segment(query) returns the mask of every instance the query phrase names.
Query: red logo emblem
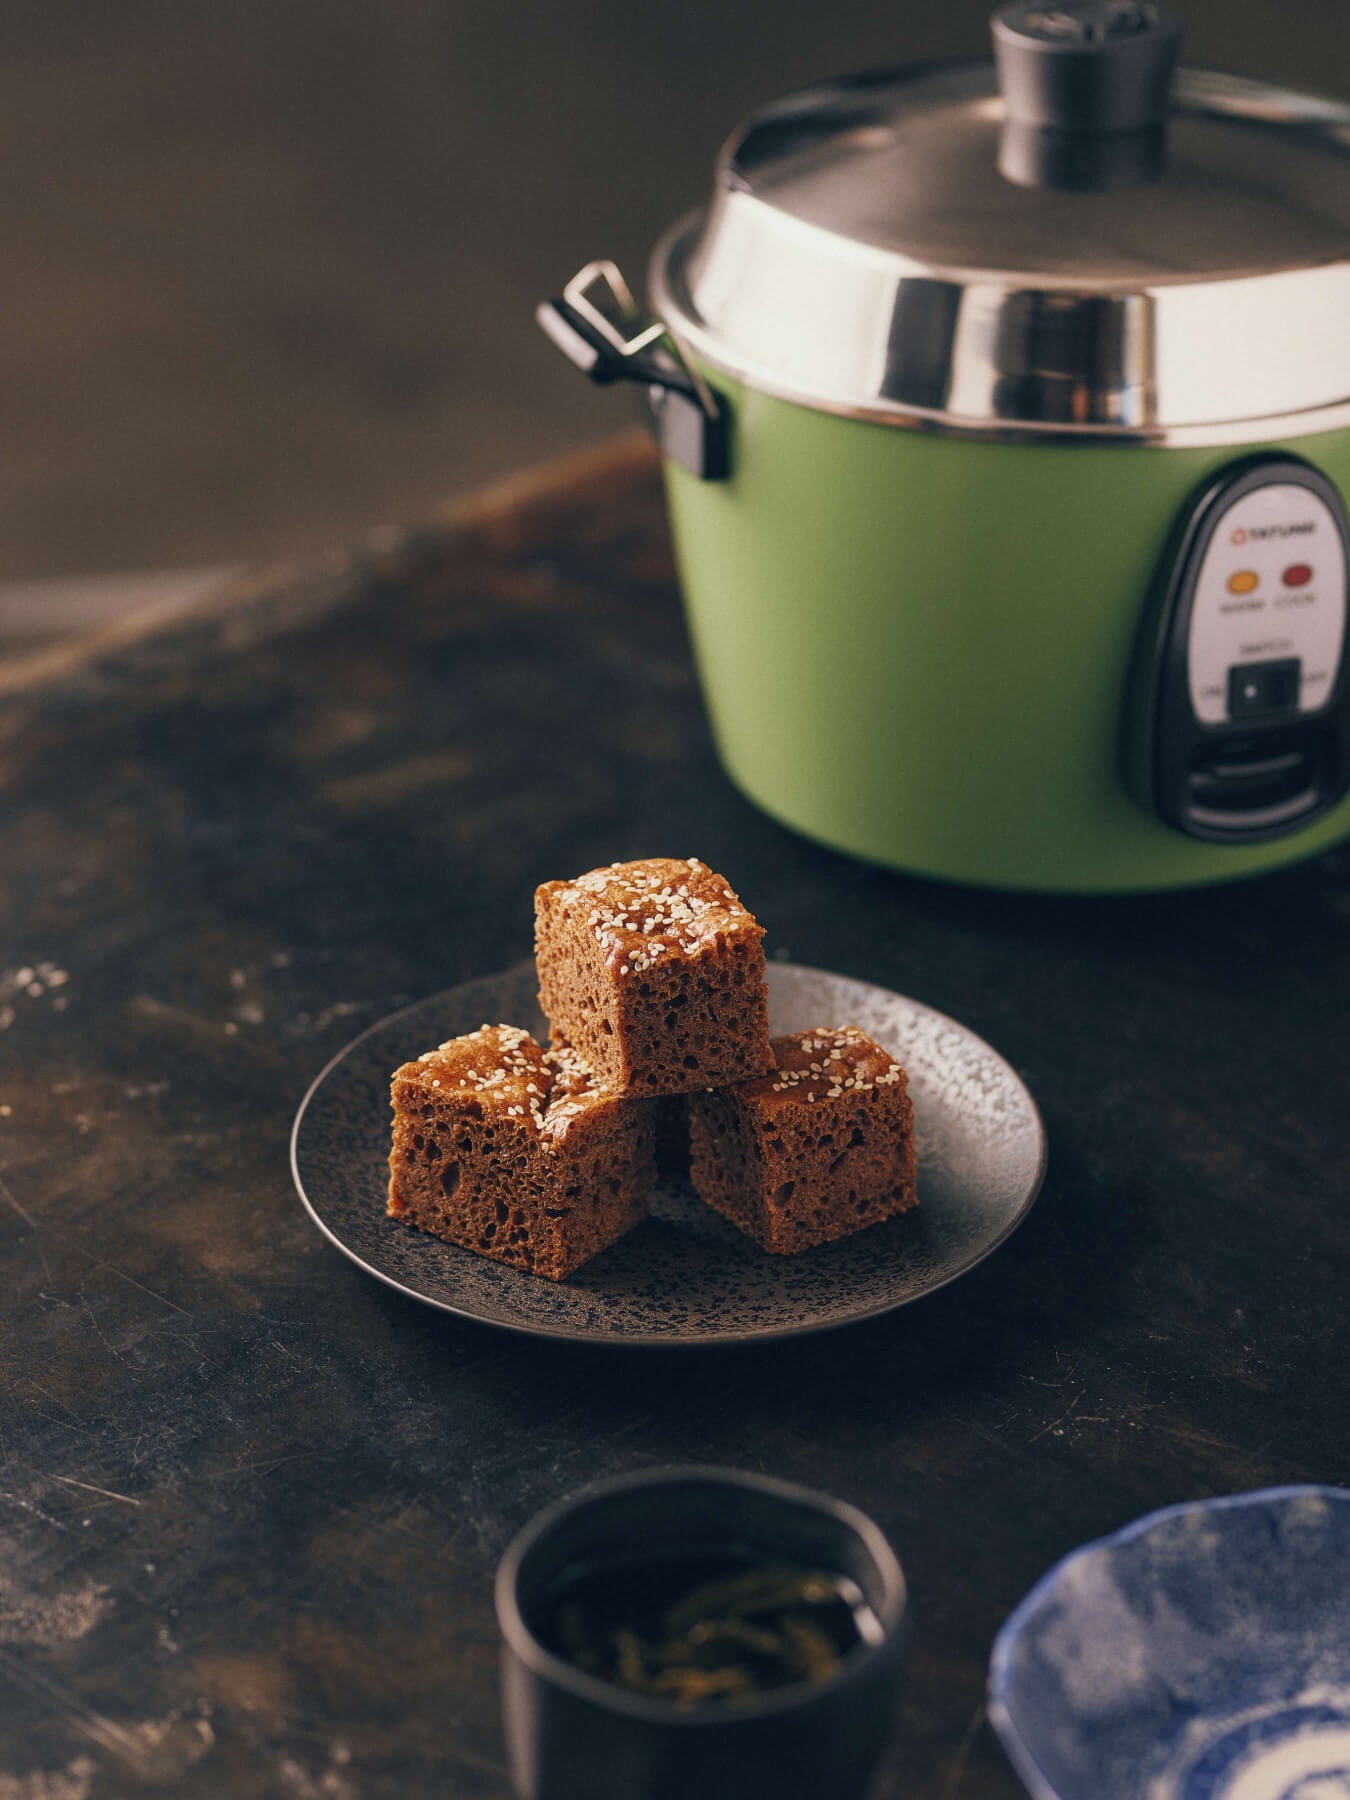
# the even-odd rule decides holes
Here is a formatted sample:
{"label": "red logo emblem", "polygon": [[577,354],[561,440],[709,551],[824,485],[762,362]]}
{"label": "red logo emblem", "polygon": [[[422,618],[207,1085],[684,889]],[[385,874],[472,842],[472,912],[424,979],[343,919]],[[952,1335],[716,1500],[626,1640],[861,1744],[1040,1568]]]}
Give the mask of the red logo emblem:
{"label": "red logo emblem", "polygon": [[1231,537],[1231,542],[1235,545],[1242,545],[1246,543],[1248,538],[1248,534],[1246,529],[1240,527],[1233,530]]}

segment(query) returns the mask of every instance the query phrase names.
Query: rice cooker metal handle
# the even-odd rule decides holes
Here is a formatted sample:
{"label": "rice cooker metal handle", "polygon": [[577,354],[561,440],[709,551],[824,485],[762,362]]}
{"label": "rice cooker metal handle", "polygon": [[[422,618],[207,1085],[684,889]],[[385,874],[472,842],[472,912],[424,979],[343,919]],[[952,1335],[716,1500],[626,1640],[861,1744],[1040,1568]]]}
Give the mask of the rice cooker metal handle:
{"label": "rice cooker metal handle", "polygon": [[662,452],[704,480],[724,479],[728,471],[728,420],[725,405],[709,386],[665,322],[644,316],[617,265],[605,260],[586,265],[566,286],[561,297],[542,302],[536,310],[537,322],[562,353],[598,385],[627,380],[644,386]]}

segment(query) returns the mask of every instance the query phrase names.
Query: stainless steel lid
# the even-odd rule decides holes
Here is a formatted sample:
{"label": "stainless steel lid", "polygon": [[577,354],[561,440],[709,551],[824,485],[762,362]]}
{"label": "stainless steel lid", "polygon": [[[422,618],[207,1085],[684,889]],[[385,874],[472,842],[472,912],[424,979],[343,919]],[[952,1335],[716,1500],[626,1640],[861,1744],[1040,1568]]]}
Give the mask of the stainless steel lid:
{"label": "stainless steel lid", "polygon": [[976,61],[845,80],[802,93],[752,116],[723,149],[710,209],[674,227],[656,250],[651,281],[655,306],[676,338],[714,369],[810,407],[907,426],[977,434],[1170,443],[1241,443],[1350,425],[1350,106],[1207,71],[1181,70],[1173,92],[1166,167],[1147,185],[1088,192],[1020,185],[999,172],[1007,120],[992,63]]}

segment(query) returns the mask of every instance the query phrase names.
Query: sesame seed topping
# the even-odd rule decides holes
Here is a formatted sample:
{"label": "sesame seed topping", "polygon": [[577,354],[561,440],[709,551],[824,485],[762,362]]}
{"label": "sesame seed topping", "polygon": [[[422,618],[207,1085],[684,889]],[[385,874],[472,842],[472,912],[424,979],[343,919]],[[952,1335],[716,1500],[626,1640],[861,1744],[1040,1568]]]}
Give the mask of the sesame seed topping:
{"label": "sesame seed topping", "polygon": [[680,863],[652,859],[650,863],[611,864],[608,869],[595,870],[561,886],[556,898],[567,916],[583,920],[616,973],[645,972],[664,960],[701,953],[728,935],[760,930],[729,888],[696,858]]}

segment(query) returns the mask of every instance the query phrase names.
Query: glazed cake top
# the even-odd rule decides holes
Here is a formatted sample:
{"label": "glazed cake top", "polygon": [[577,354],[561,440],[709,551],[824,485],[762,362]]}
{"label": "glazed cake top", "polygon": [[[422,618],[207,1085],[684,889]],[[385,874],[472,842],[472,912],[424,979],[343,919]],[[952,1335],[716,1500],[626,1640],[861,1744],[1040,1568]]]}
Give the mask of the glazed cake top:
{"label": "glazed cake top", "polygon": [[580,1053],[567,1043],[557,1043],[543,1054],[553,1083],[540,1128],[544,1141],[561,1141],[570,1121],[596,1106],[606,1104],[608,1099],[599,1088],[592,1070]]}
{"label": "glazed cake top", "polygon": [[906,1085],[905,1069],[859,1028],[851,1027],[819,1028],[772,1038],[772,1048],[777,1066],[773,1072],[736,1086],[738,1096],[764,1103],[771,1109],[803,1101],[837,1100],[853,1093]]}
{"label": "glazed cake top", "polygon": [[546,1142],[560,1138],[570,1120],[605,1098],[597,1089],[589,1066],[569,1045],[545,1052],[528,1031],[517,1027],[485,1024],[474,1032],[447,1041],[395,1071],[394,1081],[409,1080],[438,1091],[446,1098],[461,1103],[473,1101],[530,1124]]}
{"label": "glazed cake top", "polygon": [[763,930],[725,880],[696,858],[684,859],[651,858],[599,868],[569,882],[544,883],[537,891],[537,908],[550,904],[561,906],[566,916],[580,917],[592,931],[610,966],[640,972],[660,961],[705,953],[727,938],[763,937]]}

